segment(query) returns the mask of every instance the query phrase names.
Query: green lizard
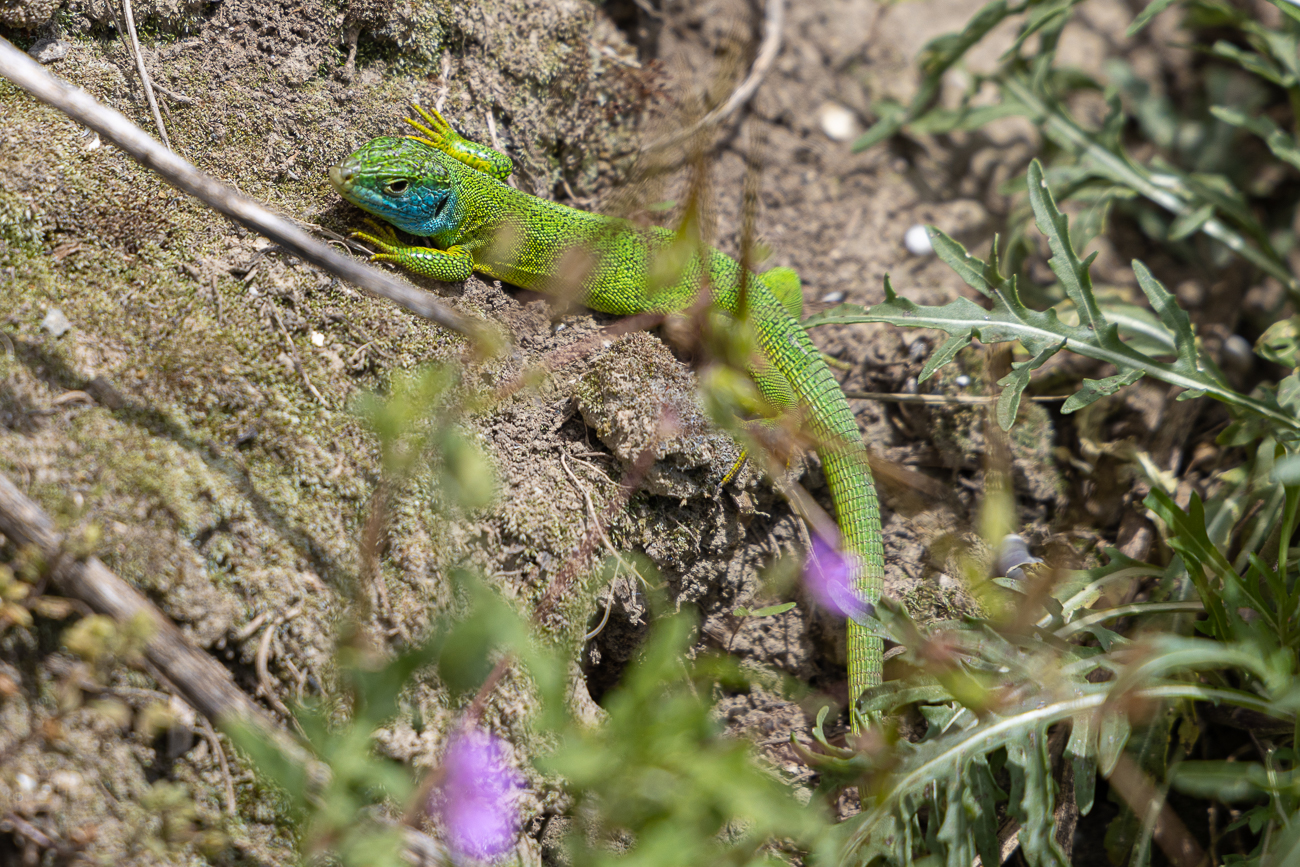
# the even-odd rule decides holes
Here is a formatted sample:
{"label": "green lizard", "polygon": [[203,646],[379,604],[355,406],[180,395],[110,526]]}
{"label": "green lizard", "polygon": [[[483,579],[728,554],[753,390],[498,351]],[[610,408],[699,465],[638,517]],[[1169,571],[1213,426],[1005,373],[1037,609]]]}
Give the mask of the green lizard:
{"label": "green lizard", "polygon": [[[706,271],[713,304],[734,316],[748,316],[767,365],[750,371],[762,394],[778,409],[800,410],[816,443],[833,499],[844,550],[852,556],[852,588],[868,606],[878,601],[883,581],[883,549],[876,492],[856,422],[839,385],[798,320],[802,302],[797,276],[789,269],[776,269],[747,278],[738,262],[715,250],[689,253],[666,280],[658,273],[677,235],[666,228],[644,228],[528,195],[503,183],[513,169],[507,155],[464,139],[437,113],[414,106],[429,125],[406,119],[421,135],[374,138],[329,171],[330,182],[344,199],[414,236],[430,239],[432,247],[402,244],[390,227],[376,225],[378,234],[354,233],[382,250],[371,258],[394,262],[415,273],[449,282],[465,281],[475,271],[532,291],[555,294],[578,288],[580,302],[597,311],[619,314],[681,311],[694,303]],[[849,619],[850,701],[881,680],[881,641],[859,623]],[[583,252],[576,260],[565,255],[574,250]],[[576,281],[569,273],[586,270]]]}

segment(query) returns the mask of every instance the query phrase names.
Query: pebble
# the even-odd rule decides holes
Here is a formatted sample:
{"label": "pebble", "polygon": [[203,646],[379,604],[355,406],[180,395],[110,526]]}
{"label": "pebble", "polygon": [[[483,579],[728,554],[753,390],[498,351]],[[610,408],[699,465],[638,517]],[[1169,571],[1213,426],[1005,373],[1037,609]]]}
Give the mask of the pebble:
{"label": "pebble", "polygon": [[1025,578],[1023,566],[1044,562],[1039,558],[1035,557],[1029,552],[1027,541],[1016,533],[1004,537],[1000,545],[996,565],[996,571],[998,575],[1021,580]]}
{"label": "pebble", "polygon": [[69,52],[69,45],[54,38],[46,37],[35,42],[28,50],[28,54],[42,64],[50,64],[65,58]]}
{"label": "pebble", "polygon": [[58,307],[51,307],[47,311],[41,323],[41,328],[47,331],[53,336],[57,338],[62,336],[72,328],[71,324],[67,318]]}
{"label": "pebble", "polygon": [[848,141],[854,137],[857,131],[857,124],[854,115],[848,108],[833,102],[828,102],[822,106],[818,113],[818,119],[822,130],[831,140],[842,142]]}
{"label": "pebble", "polygon": [[823,295],[820,300],[825,303],[841,303],[845,298],[845,292],[836,290],[829,292]]}
{"label": "pebble", "polygon": [[1224,341],[1223,348],[1224,360],[1228,366],[1240,371],[1249,370],[1254,360],[1254,353],[1250,342],[1238,334],[1232,334]]}
{"label": "pebble", "polygon": [[58,771],[51,775],[51,783],[54,789],[65,795],[72,795],[79,791],[83,785],[83,781],[80,775],[71,771]]}
{"label": "pebble", "polygon": [[904,237],[904,247],[912,254],[918,256],[929,255],[933,253],[933,246],[926,226],[917,223],[907,230]]}

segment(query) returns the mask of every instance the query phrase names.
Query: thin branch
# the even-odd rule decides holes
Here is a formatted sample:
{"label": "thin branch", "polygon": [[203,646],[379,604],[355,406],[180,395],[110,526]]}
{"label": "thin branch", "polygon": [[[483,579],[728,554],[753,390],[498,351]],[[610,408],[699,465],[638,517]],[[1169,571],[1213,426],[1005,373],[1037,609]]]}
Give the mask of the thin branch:
{"label": "thin branch", "polygon": [[301,606],[295,606],[274,618],[264,631],[255,656],[255,667],[258,678],[258,693],[264,697],[276,711],[297,725],[297,720],[276,694],[273,687],[274,680],[269,673],[269,660],[271,645],[278,627],[301,614]]}
{"label": "thin branch", "polygon": [[750,100],[770,70],[780,50],[785,0],[767,0],[765,12],[764,35],[763,40],[749,74],[725,102],[685,129],[644,146],[641,151],[649,152],[674,146],[688,140],[702,130],[725,121]]}
{"label": "thin branch", "polygon": [[196,101],[194,99],[183,94],[172,90],[154,81],[153,86],[158,92],[163,94],[173,101],[183,105],[190,106],[194,105]]}
{"label": "thin branch", "polygon": [[[976,405],[995,404],[1000,400],[999,396],[917,394],[857,391],[845,391],[845,397],[849,399],[863,399],[887,402],[939,405],[962,404]],[[1064,402],[1068,395],[1046,395],[1044,396],[1028,396],[1028,399],[1042,403]]]}
{"label": "thin branch", "polygon": [[153,90],[152,83],[145,67],[142,53],[139,44],[133,19],[131,0],[122,0],[123,10],[127,30],[138,73],[141,79],[146,98],[159,132],[162,143],[170,151],[171,147]]}
{"label": "thin branch", "polygon": [[51,75],[31,58],[0,37],[0,74],[39,100],[50,104],[128,153],[137,162],[160,175],[168,183],[251,230],[268,237],[301,258],[358,287],[389,300],[411,312],[461,334],[486,347],[496,342],[484,327],[447,308],[424,291],[395,279],[391,275],[338,253],[260,203],[228,187],[164,147],[120,113]]}
{"label": "thin branch", "polygon": [[225,799],[225,808],[227,815],[234,816],[238,813],[233,781],[223,747],[216,731],[207,717],[200,715],[199,720],[200,728],[218,762],[224,785]]}
{"label": "thin branch", "polygon": [[1206,863],[1201,848],[1186,826],[1167,803],[1166,792],[1158,787],[1127,753],[1122,753],[1108,781],[1138,817],[1142,817],[1150,828],[1155,841],[1171,863],[1179,867],[1200,867]]}

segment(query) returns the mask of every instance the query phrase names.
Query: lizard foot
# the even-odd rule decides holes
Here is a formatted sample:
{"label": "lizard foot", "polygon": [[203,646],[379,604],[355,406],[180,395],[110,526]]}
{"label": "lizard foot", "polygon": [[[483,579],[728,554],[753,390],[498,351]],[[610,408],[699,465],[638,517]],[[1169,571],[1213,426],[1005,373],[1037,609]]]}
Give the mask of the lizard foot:
{"label": "lizard foot", "polygon": [[[355,231],[350,234],[351,238],[361,240],[374,245],[386,254],[396,254],[408,246],[400,241],[394,229],[389,225],[367,218],[365,222],[371,228],[372,232]],[[383,254],[373,254],[373,258]]]}

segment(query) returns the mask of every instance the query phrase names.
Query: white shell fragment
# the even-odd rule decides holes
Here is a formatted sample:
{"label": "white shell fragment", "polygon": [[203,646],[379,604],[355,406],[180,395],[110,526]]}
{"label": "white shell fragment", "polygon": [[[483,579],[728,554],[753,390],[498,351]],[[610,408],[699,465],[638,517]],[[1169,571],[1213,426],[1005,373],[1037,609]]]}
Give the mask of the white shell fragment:
{"label": "white shell fragment", "polygon": [[917,224],[910,227],[906,232],[904,238],[904,245],[908,252],[917,256],[925,256],[933,253],[933,248],[927,228],[923,225]]}
{"label": "white shell fragment", "polygon": [[818,119],[822,130],[828,138],[834,141],[843,142],[849,141],[856,135],[857,129],[856,119],[851,111],[845,107],[836,103],[828,102],[822,106],[818,113]]}

